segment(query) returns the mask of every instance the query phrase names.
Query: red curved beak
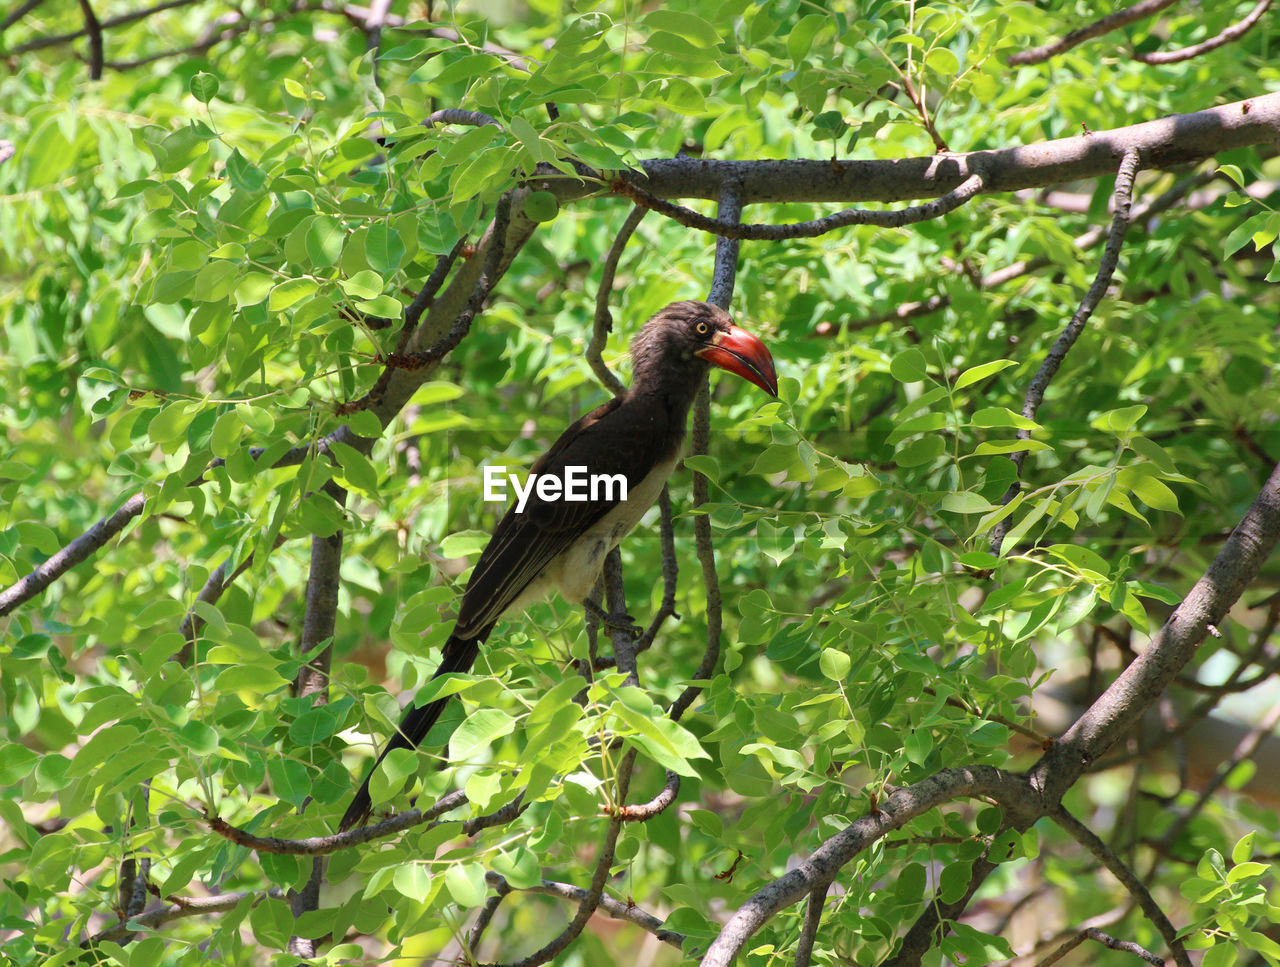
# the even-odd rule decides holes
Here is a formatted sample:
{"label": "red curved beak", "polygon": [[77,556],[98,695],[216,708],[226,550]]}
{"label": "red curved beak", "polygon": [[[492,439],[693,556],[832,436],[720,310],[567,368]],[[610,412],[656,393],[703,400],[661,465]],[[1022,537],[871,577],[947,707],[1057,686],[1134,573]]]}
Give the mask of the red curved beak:
{"label": "red curved beak", "polygon": [[745,379],[760,387],[772,396],[777,397],[778,384],[773,359],[763,342],[755,336],[736,326],[731,326],[727,332],[718,333],[713,339],[711,345],[695,352],[697,356]]}

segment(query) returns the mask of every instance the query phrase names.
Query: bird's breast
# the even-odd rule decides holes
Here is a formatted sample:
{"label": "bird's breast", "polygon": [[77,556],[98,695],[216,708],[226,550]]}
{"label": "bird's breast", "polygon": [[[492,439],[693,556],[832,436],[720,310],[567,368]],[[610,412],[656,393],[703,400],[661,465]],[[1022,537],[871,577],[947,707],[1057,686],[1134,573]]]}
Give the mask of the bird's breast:
{"label": "bird's breast", "polygon": [[627,498],[607,513],[549,565],[542,575],[547,585],[556,584],[567,601],[580,602],[591,592],[599,575],[605,557],[636,525],[656,500],[679,458],[678,446],[671,456],[658,462],[640,482],[629,490]]}

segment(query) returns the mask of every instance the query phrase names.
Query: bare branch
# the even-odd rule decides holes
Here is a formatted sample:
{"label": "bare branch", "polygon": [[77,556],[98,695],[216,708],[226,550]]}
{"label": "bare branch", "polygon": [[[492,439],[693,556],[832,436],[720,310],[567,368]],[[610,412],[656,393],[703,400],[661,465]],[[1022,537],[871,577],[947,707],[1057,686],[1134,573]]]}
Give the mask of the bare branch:
{"label": "bare branch", "polygon": [[[717,572],[709,514],[699,514],[694,519],[695,541],[706,594],[707,643],[702,660],[693,677],[695,681],[706,681],[718,666],[721,649],[722,619],[722,601]],[[740,244],[736,239],[722,236],[717,239],[715,267],[709,300],[727,310],[731,299]],[[695,456],[708,453],[710,434],[710,399],[709,380],[705,377],[695,400],[690,450]],[[721,198],[719,214],[722,221],[734,222],[740,217],[742,202],[739,188],[726,186]],[[673,703],[669,711],[671,719],[677,722],[703,689],[701,685],[688,685]],[[693,504],[695,508],[710,501],[707,477],[695,471],[693,477]]]}
{"label": "bare branch", "polygon": [[113,514],[97,522],[83,535],[75,539],[38,566],[30,573],[0,593],[0,617],[6,616],[19,606],[37,595],[74,566],[85,560],[123,530],[133,518],[142,513],[147,500],[141,491],[133,495]]}
{"label": "bare branch", "polygon": [[604,261],[601,281],[597,293],[592,336],[586,351],[586,357],[593,371],[604,386],[616,395],[620,395],[626,390],[623,384],[608,368],[603,361],[602,352],[613,323],[609,303],[618,263],[626,244],[648,211],[644,207],[636,206],[631,210],[610,247]]}
{"label": "bare branch", "polygon": [[[156,13],[193,4],[200,0],[166,0],[154,6],[107,18],[99,22],[99,30],[107,30],[145,19]],[[6,54],[15,55],[69,43],[89,34],[88,28],[68,33],[35,39],[7,50]]]}
{"label": "bare branch", "polygon": [[[1120,251],[1129,222],[1133,185],[1139,165],[1139,153],[1131,149],[1125,156],[1116,175],[1114,191],[1114,214],[1106,245],[1093,282],[1065,328],[1053,344],[1028,388],[1022,409],[1022,416],[1033,421],[1049,384],[1105,294],[1119,262]],[[1006,505],[1021,492],[1020,476],[1027,451],[1021,450],[1009,455],[1017,471],[1017,476],[1001,500]],[[998,555],[1012,522],[1007,516],[993,530],[990,545],[992,553]],[[1032,431],[1019,428],[1016,439],[1029,441]]]}
{"label": "bare branch", "polygon": [[1067,51],[1086,41],[1150,16],[1172,5],[1177,0],[1142,0],[1130,7],[1116,12],[1072,32],[1057,40],[1038,47],[1016,53],[1009,57],[1008,62],[1013,66],[1036,64]]}
{"label": "bare branch", "polygon": [[667,769],[663,789],[652,799],[647,803],[621,806],[617,813],[622,819],[629,822],[646,821],[660,814],[673,804],[680,789],[681,780],[679,774]]}
{"label": "bare branch", "polygon": [[0,33],[2,33],[27,14],[45,2],[45,0],[25,0],[21,4],[12,11],[2,20],[0,20]]}
{"label": "bare branch", "polygon": [[493,126],[501,128],[501,124],[490,115],[477,111],[450,108],[436,111],[427,118],[424,124],[428,127],[444,124],[453,124],[473,126]]}
{"label": "bare branch", "polygon": [[275,887],[263,892],[243,892],[218,894],[213,896],[192,898],[171,896],[164,903],[112,925],[89,938],[86,945],[107,941],[119,943],[125,941],[139,929],[154,929],[176,920],[231,910],[250,897],[256,901],[283,896],[283,891]]}
{"label": "bare branch", "polygon": [[[665,944],[680,948],[686,937],[682,934],[662,928],[663,921],[630,902],[624,903],[606,894],[601,896],[597,909],[613,919],[629,922],[643,929]],[[573,885],[544,879],[539,885],[517,891],[556,897],[579,903],[587,897],[588,890]],[[500,874],[491,871],[486,873],[486,883],[500,891],[516,892]]]}
{"label": "bare branch", "polygon": [[[685,207],[667,201],[621,176],[609,183],[613,190],[686,226],[727,238],[753,240],[775,240],[816,237],[838,229],[854,225],[871,225],[894,228],[934,219],[955,209],[984,190],[984,177],[976,169],[958,186],[936,200],[894,211],[872,211],[864,209],[848,209],[809,221],[785,225],[745,224],[729,219],[711,219]],[[740,184],[736,190],[741,199],[744,195]]]}
{"label": "bare branch", "polygon": [[1078,931],[1067,941],[1045,958],[1037,962],[1037,967],[1048,967],[1060,960],[1086,940],[1093,940],[1113,949],[1133,954],[1158,967],[1163,967],[1165,960],[1133,942],[1120,940],[1111,936],[1096,928],[1085,928]]}
{"label": "bare branch", "polygon": [[798,943],[794,967],[810,967],[814,942],[820,925],[822,912],[830,885],[828,882],[819,886],[810,893],[801,934]]}
{"label": "bare branch", "polygon": [[1188,60],[1213,50],[1237,39],[1259,22],[1271,4],[1271,0],[1260,0],[1253,9],[1240,21],[1226,28],[1215,36],[1197,44],[1180,49],[1147,53],[1134,53],[1134,59],[1153,65],[1170,64]]}
{"label": "bare branch", "polygon": [[818,885],[833,880],[841,868],[883,836],[928,811],[953,799],[980,797],[995,799],[1011,816],[1027,822],[1042,812],[1042,804],[1034,789],[1022,778],[986,765],[946,769],[911,786],[898,789],[880,803],[878,809],[855,820],[787,872],[751,896],[725,924],[701,961],[701,967],[728,967],[754,933],[781,910],[809,894]]}
{"label": "bare branch", "polygon": [[102,26],[95,13],[89,0],[77,0],[85,22],[85,32],[89,41],[89,72],[90,80],[100,80],[102,76],[104,59],[104,43]]}
{"label": "bare branch", "polygon": [[1098,859],[1128,891],[1167,943],[1179,967],[1192,967],[1186,949],[1178,938],[1176,929],[1153,898],[1147,888],[1111,849],[1087,827],[1076,819],[1062,806],[1050,814],[1057,824]]}

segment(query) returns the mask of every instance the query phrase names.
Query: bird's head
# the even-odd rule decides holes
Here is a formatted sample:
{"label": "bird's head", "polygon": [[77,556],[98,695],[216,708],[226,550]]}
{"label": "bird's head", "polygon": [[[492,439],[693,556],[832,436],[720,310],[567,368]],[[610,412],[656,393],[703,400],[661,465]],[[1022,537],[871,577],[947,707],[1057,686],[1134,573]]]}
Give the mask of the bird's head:
{"label": "bird's head", "polygon": [[760,339],[735,325],[725,310],[705,302],[690,300],[670,304],[651,318],[634,340],[632,350],[637,384],[649,381],[676,379],[691,382],[704,371],[703,364],[710,363],[746,379],[776,397],[778,385],[772,356]]}

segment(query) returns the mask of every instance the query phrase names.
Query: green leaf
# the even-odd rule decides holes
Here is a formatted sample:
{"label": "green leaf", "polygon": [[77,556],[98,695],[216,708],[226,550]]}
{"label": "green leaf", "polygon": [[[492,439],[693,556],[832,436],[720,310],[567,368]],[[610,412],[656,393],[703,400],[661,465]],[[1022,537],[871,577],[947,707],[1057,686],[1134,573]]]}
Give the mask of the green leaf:
{"label": "green leaf", "polygon": [[971,491],[965,491],[957,493],[950,493],[944,496],[940,505],[942,510],[961,514],[987,513],[996,507],[980,495]]}
{"label": "green leaf", "polygon": [[918,349],[912,347],[901,352],[894,357],[890,365],[890,373],[898,381],[904,383],[918,382],[926,378],[927,372],[927,362],[922,352]]}
{"label": "green leaf", "polygon": [[472,862],[450,863],[446,868],[444,878],[446,888],[459,907],[466,908],[480,906],[484,901],[486,890],[484,869],[480,864]]}
{"label": "green leaf", "polygon": [[1146,413],[1148,408],[1144,405],[1140,404],[1103,412],[1090,421],[1091,426],[1101,430],[1113,433],[1123,433],[1134,428]]}
{"label": "green leaf", "polygon": [[492,708],[482,708],[469,713],[450,739],[450,759],[455,762],[464,762],[472,759],[480,752],[486,750],[498,739],[513,732],[516,726],[516,720],[500,709]]}
{"label": "green leaf", "polygon": [[555,218],[559,210],[558,202],[555,195],[546,191],[536,191],[531,193],[526,197],[524,206],[525,214],[531,221],[540,222],[549,222]]}
{"label": "green leaf", "polygon": [[406,254],[406,247],[393,227],[386,221],[379,221],[370,226],[365,241],[365,250],[369,267],[384,276],[389,276],[399,268]]}
{"label": "green leaf", "polygon": [[819,663],[821,672],[825,677],[834,681],[843,681],[847,676],[852,664],[850,656],[844,652],[829,648],[824,648],[820,656]]}
{"label": "green leaf", "polygon": [[652,10],[643,18],[642,24],[651,31],[665,31],[683,38],[698,47],[712,48],[720,44],[720,35],[716,28],[706,20],[694,14],[663,8]]}
{"label": "green leaf", "polygon": [[344,232],[342,224],[339,220],[330,216],[317,215],[305,222],[306,228],[304,238],[306,256],[311,267],[327,267],[335,264],[341,254],[344,240]]}
{"label": "green leaf", "polygon": [[240,279],[235,288],[235,300],[238,307],[244,307],[258,304],[266,300],[273,287],[274,281],[272,276],[262,272],[251,271]]}
{"label": "green leaf", "polygon": [[215,75],[202,71],[195,74],[189,82],[189,89],[191,93],[198,101],[208,104],[217,95],[219,88],[219,80]]}
{"label": "green leaf", "polygon": [[340,281],[340,286],[347,295],[362,299],[371,299],[381,294],[384,286],[384,282],[381,276],[371,270],[366,269],[358,272],[350,278]]}
{"label": "green leaf", "polygon": [[317,284],[314,280],[305,278],[289,279],[277,284],[271,288],[268,300],[268,309],[273,312],[282,311],[311,296],[318,288]]}
{"label": "green leaf", "polygon": [[954,388],[958,390],[986,379],[995,374],[1018,364],[1016,360],[1002,359],[978,365],[965,370],[956,380]]}
{"label": "green leaf", "polygon": [[392,884],[398,893],[420,904],[425,904],[432,891],[432,874],[426,865],[418,862],[411,861],[397,865],[392,878]]}
{"label": "green leaf", "polygon": [[975,427],[994,428],[1010,428],[1034,431],[1039,428],[1039,424],[1005,407],[990,407],[977,410],[970,419],[970,424]]}
{"label": "green leaf", "polygon": [[1229,258],[1242,248],[1253,240],[1258,233],[1265,233],[1272,213],[1268,211],[1264,211],[1251,216],[1229,233],[1223,243],[1223,258]]}
{"label": "green leaf", "polygon": [[925,66],[933,72],[949,77],[959,73],[960,67],[959,59],[949,48],[935,47],[927,52],[924,58]]}
{"label": "green leaf", "polygon": [[331,451],[342,470],[342,483],[369,498],[376,499],[378,494],[378,473],[366,456],[348,445],[335,440],[331,445]]}

